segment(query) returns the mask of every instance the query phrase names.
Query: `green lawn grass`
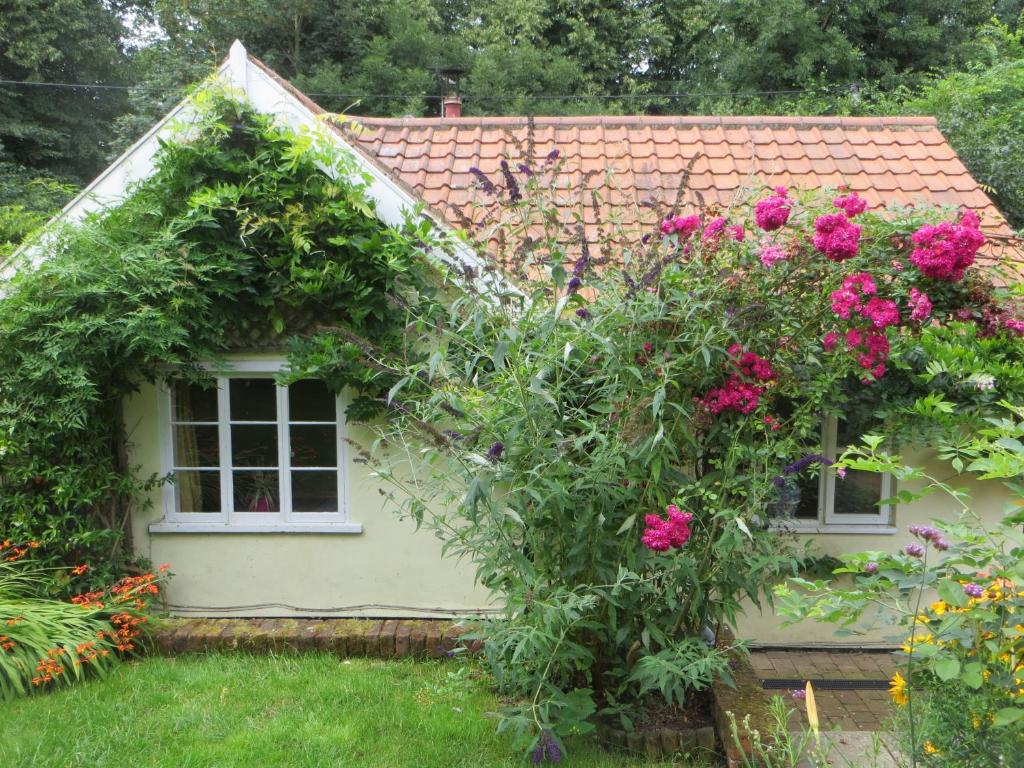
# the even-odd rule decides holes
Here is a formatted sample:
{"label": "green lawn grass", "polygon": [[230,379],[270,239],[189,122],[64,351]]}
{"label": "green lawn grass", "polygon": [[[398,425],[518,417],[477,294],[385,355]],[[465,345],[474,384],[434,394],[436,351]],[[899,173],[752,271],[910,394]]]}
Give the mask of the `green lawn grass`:
{"label": "green lawn grass", "polygon": [[[497,700],[473,666],[452,662],[383,661],[364,659],[342,660],[330,655],[264,656],[212,655],[153,658],[119,666],[109,677],[51,693],[0,703],[0,767],[5,768],[41,767],[80,768],[163,766],[170,768],[336,766],[347,768],[481,768],[529,765],[523,755],[512,752],[508,737],[495,734]],[[570,742],[566,765],[605,768],[628,766],[708,766],[708,761],[682,757],[670,763],[649,763],[602,751],[588,741]]]}

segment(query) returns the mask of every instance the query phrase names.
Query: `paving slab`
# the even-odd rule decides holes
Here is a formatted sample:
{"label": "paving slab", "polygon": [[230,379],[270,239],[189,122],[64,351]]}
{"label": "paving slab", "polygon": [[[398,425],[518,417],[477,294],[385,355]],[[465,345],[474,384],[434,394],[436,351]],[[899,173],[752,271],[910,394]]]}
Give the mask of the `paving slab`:
{"label": "paving slab", "polygon": [[[822,739],[829,746],[828,763],[835,768],[898,768],[901,764],[898,751],[886,739],[869,732],[859,731],[834,731],[822,734]],[[798,764],[798,768],[814,768],[814,764],[806,758]]]}

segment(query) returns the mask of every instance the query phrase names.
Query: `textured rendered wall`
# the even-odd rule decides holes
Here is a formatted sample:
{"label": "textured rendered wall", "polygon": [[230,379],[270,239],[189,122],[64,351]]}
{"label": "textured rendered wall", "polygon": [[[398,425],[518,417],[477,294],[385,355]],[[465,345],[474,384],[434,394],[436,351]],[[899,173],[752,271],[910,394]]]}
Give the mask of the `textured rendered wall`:
{"label": "textured rendered wall", "polygon": [[[440,557],[440,542],[428,531],[416,531],[413,522],[400,520],[387,508],[379,490],[384,485],[374,480],[365,464],[355,462],[354,449],[347,452],[350,520],[363,524],[362,534],[257,533],[251,534],[148,533],[148,525],[162,518],[161,491],[154,491],[150,508],[136,513],[132,524],[136,551],[156,564],[170,562],[174,574],[167,591],[168,606],[176,613],[211,615],[356,615],[389,616],[448,615],[488,605],[486,591],[474,586],[471,566]],[[143,475],[160,472],[157,388],[147,385],[124,404],[132,461]],[[348,437],[368,446],[369,435],[349,426]],[[208,607],[200,611],[188,611],[174,606]],[[352,606],[368,607],[332,610]]]}
{"label": "textured rendered wall", "polygon": [[[398,520],[380,494],[381,483],[373,479],[366,465],[353,460],[355,451],[347,453],[350,519],[363,524],[362,534],[306,534],[284,533],[226,534],[149,534],[148,525],[162,517],[160,491],[153,492],[151,507],[134,515],[135,549],[155,563],[170,562],[175,576],[168,588],[168,604],[175,613],[205,615],[304,615],[391,616],[450,615],[487,607],[487,593],[473,584],[472,567],[440,556],[440,543],[428,532],[416,530],[411,522]],[[949,497],[937,494],[929,499],[895,510],[896,534],[819,534],[811,537],[819,551],[836,555],[862,549],[897,550],[911,540],[906,526],[956,514],[957,504]],[[829,625],[806,624],[784,630],[772,614],[751,606],[740,623],[738,636],[759,643],[840,643],[863,644],[892,642],[892,631],[875,632],[866,638],[837,637]],[[159,472],[159,434],[155,387],[147,385],[125,404],[133,461],[146,474]],[[999,483],[972,483],[975,506],[990,523],[998,519],[1008,498]],[[349,438],[368,446],[370,435],[349,426]],[[941,478],[952,473],[935,461],[928,468]],[[911,464],[927,461],[926,453],[907,453]]]}

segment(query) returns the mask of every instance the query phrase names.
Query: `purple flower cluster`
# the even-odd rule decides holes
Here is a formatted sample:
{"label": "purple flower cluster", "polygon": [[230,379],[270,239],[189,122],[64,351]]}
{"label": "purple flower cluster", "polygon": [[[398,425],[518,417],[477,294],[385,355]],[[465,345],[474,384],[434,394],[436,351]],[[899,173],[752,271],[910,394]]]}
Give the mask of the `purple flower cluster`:
{"label": "purple flower cluster", "polygon": [[916,558],[921,558],[925,553],[925,547],[921,544],[914,542],[905,546],[903,550],[906,555]]}
{"label": "purple flower cluster", "polygon": [[500,163],[501,172],[502,172],[506,188],[508,190],[510,202],[514,204],[518,202],[522,199],[522,194],[517,181],[511,171],[508,161],[503,159]]}
{"label": "purple flower cluster", "polygon": [[926,543],[931,543],[938,551],[945,551],[949,549],[949,542],[944,538],[939,530],[931,526],[923,525],[911,525],[908,530],[911,534],[919,538]]}
{"label": "purple flower cluster", "polygon": [[497,462],[501,457],[504,450],[504,446],[502,442],[499,441],[492,444],[486,455],[487,459],[493,462]]}
{"label": "purple flower cluster", "polygon": [[497,194],[497,187],[482,171],[479,167],[474,166],[469,168],[469,172],[476,178],[481,188],[486,194]]}
{"label": "purple flower cluster", "polygon": [[984,588],[974,582],[963,585],[963,589],[966,595],[975,599],[980,599],[984,594]]}
{"label": "purple flower cluster", "polygon": [[580,258],[575,261],[573,269],[572,276],[567,285],[567,291],[572,294],[579,290],[582,284],[582,277],[589,263],[589,254],[585,252]]}
{"label": "purple flower cluster", "polygon": [[802,472],[808,467],[813,464],[820,464],[824,466],[831,466],[832,460],[825,456],[820,454],[810,454],[799,459],[784,467],[781,474],[773,478],[773,484],[778,488],[783,488],[786,484],[786,477]]}
{"label": "purple flower cluster", "polygon": [[557,740],[550,731],[544,730],[541,734],[540,739],[538,743],[531,754],[531,762],[535,765],[539,765],[546,759],[552,763],[556,764],[561,762],[562,758],[562,753]]}
{"label": "purple flower cluster", "polygon": [[874,574],[878,572],[879,566],[877,562],[871,561],[866,563],[863,569],[865,573],[870,574]]}

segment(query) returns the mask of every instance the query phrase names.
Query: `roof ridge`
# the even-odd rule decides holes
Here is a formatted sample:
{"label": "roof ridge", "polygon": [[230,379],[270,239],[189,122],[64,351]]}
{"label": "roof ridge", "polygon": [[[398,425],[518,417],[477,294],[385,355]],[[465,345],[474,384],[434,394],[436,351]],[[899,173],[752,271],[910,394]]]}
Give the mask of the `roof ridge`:
{"label": "roof ridge", "polygon": [[642,126],[706,126],[710,127],[751,126],[765,127],[778,126],[893,128],[937,128],[937,122],[934,116],[844,116],[838,115],[816,116],[762,115],[720,116],[708,115],[649,116],[645,115],[522,116],[465,116],[457,118],[429,117],[377,117],[345,115],[346,119],[372,126],[451,127],[493,127],[526,125],[532,118],[535,125],[576,125],[599,126],[633,125]]}

